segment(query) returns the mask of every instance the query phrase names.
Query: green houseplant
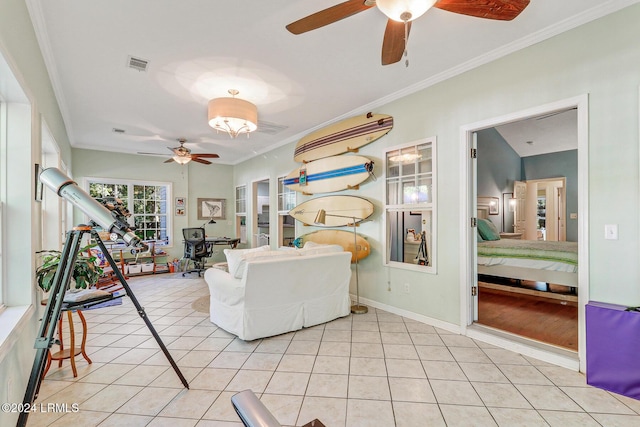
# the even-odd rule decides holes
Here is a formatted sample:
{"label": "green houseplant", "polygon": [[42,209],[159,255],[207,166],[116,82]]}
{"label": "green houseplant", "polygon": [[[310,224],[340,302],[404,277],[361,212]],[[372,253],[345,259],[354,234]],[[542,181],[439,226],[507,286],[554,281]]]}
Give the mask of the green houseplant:
{"label": "green houseplant", "polygon": [[[80,249],[75,261],[72,276],[75,282],[75,288],[80,288],[84,289],[97,283],[103,272],[102,268],[95,264],[97,257],[91,254],[90,249],[97,245],[91,244]],[[48,292],[53,284],[53,280],[61,261],[62,252],[55,250],[44,250],[36,252],[42,256],[42,263],[36,270],[36,280],[38,285],[43,291]],[[73,283],[69,286],[73,287]]]}

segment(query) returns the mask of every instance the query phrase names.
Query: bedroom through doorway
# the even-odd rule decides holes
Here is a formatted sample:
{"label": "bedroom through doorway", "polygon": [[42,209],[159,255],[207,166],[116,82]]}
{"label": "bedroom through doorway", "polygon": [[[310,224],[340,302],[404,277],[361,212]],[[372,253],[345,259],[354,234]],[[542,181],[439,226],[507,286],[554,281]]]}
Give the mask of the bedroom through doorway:
{"label": "bedroom through doorway", "polygon": [[[578,361],[583,345],[584,318],[583,314],[584,288],[578,280],[578,268],[581,227],[579,165],[584,159],[580,155],[580,124],[586,123],[579,115],[580,102],[550,105],[547,110],[540,108],[483,124],[469,130],[469,143],[475,150],[469,163],[469,209],[477,219],[477,227],[469,237],[469,258],[468,276],[471,282],[468,324],[482,331],[548,351],[571,355]],[[492,232],[486,237],[480,231],[488,227]],[[531,251],[542,255],[541,259],[534,259]],[[555,251],[550,258],[547,251]]]}

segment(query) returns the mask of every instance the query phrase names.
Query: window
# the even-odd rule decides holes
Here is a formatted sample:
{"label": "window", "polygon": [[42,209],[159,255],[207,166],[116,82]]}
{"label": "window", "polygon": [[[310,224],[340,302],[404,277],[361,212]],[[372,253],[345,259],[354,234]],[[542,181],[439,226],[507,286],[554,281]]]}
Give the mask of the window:
{"label": "window", "polygon": [[155,241],[157,245],[171,245],[171,219],[170,193],[171,187],[169,183],[149,182],[128,183],[121,180],[94,178],[88,178],[89,194],[98,201],[120,199],[123,205],[131,214],[127,221],[135,228],[134,233],[144,241]]}
{"label": "window", "polygon": [[278,226],[280,239],[279,246],[293,246],[293,242],[295,238],[295,219],[289,215],[289,211],[293,209],[296,205],[296,192],[284,185],[285,176],[278,178],[278,215],[279,221]]}
{"label": "window", "polygon": [[246,202],[246,185],[236,187],[235,197],[236,215],[236,234],[240,239],[240,243],[245,244],[247,243],[246,220],[247,203]]}
{"label": "window", "polygon": [[434,236],[436,207],[435,138],[429,138],[414,143],[387,151],[385,159],[386,177],[385,214],[387,229],[386,263],[393,266],[435,273],[435,240]]}

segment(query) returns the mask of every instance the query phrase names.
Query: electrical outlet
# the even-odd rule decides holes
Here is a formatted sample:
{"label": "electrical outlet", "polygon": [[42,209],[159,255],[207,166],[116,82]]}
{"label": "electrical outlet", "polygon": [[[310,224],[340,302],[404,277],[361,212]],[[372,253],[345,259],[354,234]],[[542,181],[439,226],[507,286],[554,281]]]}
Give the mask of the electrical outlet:
{"label": "electrical outlet", "polygon": [[409,283],[405,283],[404,286],[404,292],[408,294],[410,293],[410,285]]}

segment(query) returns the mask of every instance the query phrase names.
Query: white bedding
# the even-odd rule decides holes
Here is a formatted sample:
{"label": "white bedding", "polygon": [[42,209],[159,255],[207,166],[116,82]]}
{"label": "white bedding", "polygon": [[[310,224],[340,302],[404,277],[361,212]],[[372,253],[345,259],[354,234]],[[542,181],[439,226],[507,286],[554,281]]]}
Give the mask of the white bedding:
{"label": "white bedding", "polygon": [[556,262],[545,260],[538,260],[518,258],[510,258],[484,257],[478,256],[477,261],[478,265],[490,266],[503,265],[513,267],[530,268],[538,270],[561,271],[559,272],[577,273],[579,267],[560,262]]}

